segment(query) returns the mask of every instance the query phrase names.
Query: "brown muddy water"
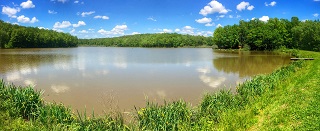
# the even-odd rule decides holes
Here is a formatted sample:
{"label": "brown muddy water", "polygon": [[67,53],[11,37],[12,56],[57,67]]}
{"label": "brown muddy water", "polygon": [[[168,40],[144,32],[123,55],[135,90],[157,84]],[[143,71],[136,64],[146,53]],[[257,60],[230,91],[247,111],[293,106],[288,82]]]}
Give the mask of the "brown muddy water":
{"label": "brown muddy water", "polygon": [[214,51],[209,48],[120,48],[98,47],[78,47],[80,48],[56,49],[0,49],[0,78],[16,85],[32,85],[35,89],[44,91],[44,100],[51,102],[62,103],[71,107],[82,111],[86,108],[88,112],[94,111],[98,114],[112,110],[131,112],[135,107],[144,107],[146,100],[162,103],[164,99],[168,101],[183,99],[193,105],[197,105],[205,92],[214,92],[221,89],[230,89],[235,92],[235,86],[255,75],[269,73],[282,66],[287,65],[290,61],[289,56],[278,55],[268,52],[226,52]]}

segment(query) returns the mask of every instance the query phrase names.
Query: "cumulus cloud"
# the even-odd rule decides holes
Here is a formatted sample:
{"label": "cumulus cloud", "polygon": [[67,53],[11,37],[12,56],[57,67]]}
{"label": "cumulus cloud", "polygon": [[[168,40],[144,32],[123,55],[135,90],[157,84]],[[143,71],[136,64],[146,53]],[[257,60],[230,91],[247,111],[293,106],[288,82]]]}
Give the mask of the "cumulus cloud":
{"label": "cumulus cloud", "polygon": [[246,9],[249,10],[253,10],[254,6],[252,5],[249,4],[251,3],[243,1],[239,3],[236,8],[237,8],[237,10],[241,11]]}
{"label": "cumulus cloud", "polygon": [[268,16],[261,16],[263,17],[259,18],[260,21],[266,22],[270,19],[269,18]]}
{"label": "cumulus cloud", "polygon": [[216,24],[212,23],[209,23],[205,24],[205,26],[214,26]]}
{"label": "cumulus cloud", "polygon": [[72,24],[68,21],[63,21],[62,23],[58,22],[55,23],[53,27],[55,28],[53,29],[65,28],[70,27]]}
{"label": "cumulus cloud", "polygon": [[209,14],[219,13],[220,14],[224,14],[228,13],[229,10],[228,10],[220,3],[218,1],[212,0],[211,2],[207,4],[204,8],[200,10],[199,14],[204,15],[202,16],[207,16]]}
{"label": "cumulus cloud", "polygon": [[27,0],[26,2],[22,2],[20,5],[21,7],[26,9],[27,8],[35,8],[35,6],[32,2],[31,0]]}
{"label": "cumulus cloud", "polygon": [[95,11],[92,11],[88,12],[82,12],[81,15],[82,17],[86,17],[87,16],[95,13]]}
{"label": "cumulus cloud", "polygon": [[97,32],[103,35],[109,36],[110,35],[123,35],[125,30],[129,30],[128,29],[127,25],[116,25],[112,30],[108,31],[104,30],[105,29],[101,29]]}
{"label": "cumulus cloud", "polygon": [[132,35],[140,34],[142,33],[137,32],[133,32]]}
{"label": "cumulus cloud", "polygon": [[220,24],[219,23],[216,27],[216,28],[221,27],[223,26]]}
{"label": "cumulus cloud", "polygon": [[180,33],[193,35],[194,33],[194,28],[190,26],[186,26],[184,27],[183,27],[181,31],[180,32]]}
{"label": "cumulus cloud", "polygon": [[254,6],[252,5],[251,5],[247,7],[247,10],[251,10],[249,11],[253,10]]}
{"label": "cumulus cloud", "polygon": [[24,17],[26,16],[22,15],[18,17],[17,18],[18,22],[23,23],[34,23],[40,21],[35,17],[34,16],[31,20],[29,17]]}
{"label": "cumulus cloud", "polygon": [[102,16],[98,15],[93,18],[97,19],[101,19],[108,20],[110,18],[107,16]]}
{"label": "cumulus cloud", "polygon": [[75,32],[77,30],[73,29],[70,31],[71,34]]}
{"label": "cumulus cloud", "polygon": [[80,33],[87,33],[89,32],[85,30],[81,30],[81,31],[78,32]]}
{"label": "cumulus cloud", "polygon": [[77,27],[86,25],[87,24],[83,21],[78,21],[78,23],[77,24],[73,24],[73,27]]}
{"label": "cumulus cloud", "polygon": [[212,22],[212,19],[211,18],[203,17],[205,18],[194,20],[198,23],[202,23],[200,24],[208,23]]}
{"label": "cumulus cloud", "polygon": [[53,10],[48,10],[48,13],[51,14],[56,14],[58,13]]}
{"label": "cumulus cloud", "polygon": [[76,1],[73,2],[76,3],[76,4],[80,2],[76,0]]}
{"label": "cumulus cloud", "polygon": [[275,6],[277,4],[275,3],[277,2],[273,1],[270,3],[265,2],[265,6]]}
{"label": "cumulus cloud", "polygon": [[163,33],[171,33],[173,31],[170,29],[163,29]]}
{"label": "cumulus cloud", "polygon": [[312,15],[315,17],[318,17],[319,15],[320,14],[316,13]]}
{"label": "cumulus cloud", "polygon": [[18,8],[12,8],[7,6],[3,6],[2,9],[2,14],[5,14],[12,18],[16,18],[16,13],[20,12],[20,9]]}

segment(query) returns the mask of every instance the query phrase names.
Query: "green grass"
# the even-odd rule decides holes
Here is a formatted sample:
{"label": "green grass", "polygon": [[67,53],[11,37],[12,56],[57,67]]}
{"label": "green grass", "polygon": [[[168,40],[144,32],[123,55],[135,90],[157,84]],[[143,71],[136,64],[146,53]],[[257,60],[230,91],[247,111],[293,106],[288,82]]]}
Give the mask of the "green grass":
{"label": "green grass", "polygon": [[299,61],[293,62],[289,65],[281,68],[268,75],[259,75],[237,87],[237,92],[233,93],[223,90],[216,93],[208,93],[203,96],[202,100],[198,106],[191,107],[190,104],[182,100],[171,102],[165,102],[161,105],[147,101],[146,106],[142,108],[136,108],[133,121],[125,124],[123,116],[118,112],[107,114],[103,117],[95,117],[93,113],[88,116],[86,112],[78,112],[74,113],[71,109],[61,104],[43,102],[40,91],[36,91],[31,87],[17,87],[0,81],[0,129],[3,130],[320,130],[320,54],[317,52],[291,50],[286,52],[301,57],[312,57],[316,59],[312,61]]}

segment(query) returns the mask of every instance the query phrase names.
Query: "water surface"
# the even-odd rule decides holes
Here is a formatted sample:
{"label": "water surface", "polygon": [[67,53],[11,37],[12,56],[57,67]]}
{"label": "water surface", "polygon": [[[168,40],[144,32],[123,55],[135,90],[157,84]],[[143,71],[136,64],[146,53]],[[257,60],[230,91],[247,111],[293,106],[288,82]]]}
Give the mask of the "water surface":
{"label": "water surface", "polygon": [[169,101],[174,100],[183,99],[197,106],[204,92],[213,92],[222,89],[228,89],[235,90],[235,86],[254,75],[269,73],[278,68],[289,63],[290,61],[289,57],[278,55],[268,52],[224,52],[214,51],[209,48],[123,48],[89,47],[78,47],[80,48],[56,49],[0,49],[0,78],[18,85],[33,85],[36,89],[44,91],[44,99],[51,102],[61,102],[72,107],[74,109],[84,110],[85,107],[88,111],[94,109],[96,113],[101,113],[110,110],[132,111],[134,106],[143,107],[147,97],[150,101],[161,102],[165,99]]}

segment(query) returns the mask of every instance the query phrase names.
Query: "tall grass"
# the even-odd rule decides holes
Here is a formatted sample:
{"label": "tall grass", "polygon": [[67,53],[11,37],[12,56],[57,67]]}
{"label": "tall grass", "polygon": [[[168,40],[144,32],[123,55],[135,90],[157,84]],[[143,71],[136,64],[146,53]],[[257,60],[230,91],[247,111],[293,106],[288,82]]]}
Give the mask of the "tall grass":
{"label": "tall grass", "polygon": [[[112,116],[110,113],[103,117],[96,118],[93,113],[92,118],[87,117],[86,112],[76,115],[67,107],[62,104],[50,103],[44,103],[41,97],[42,92],[34,90],[32,87],[18,87],[11,84],[6,84],[2,79],[0,82],[0,116],[5,117],[4,119],[9,119],[8,122],[3,122],[5,123],[9,123],[13,126],[15,122],[21,123],[20,117],[21,118],[34,124],[25,124],[32,127],[26,129],[28,130],[41,130],[45,129],[50,130],[128,130],[129,126],[128,128],[124,123],[123,115],[119,114]],[[5,126],[11,126],[0,123],[0,128],[8,128]],[[25,129],[22,126],[21,129]]]}
{"label": "tall grass", "polygon": [[181,100],[179,101],[175,101],[170,103],[164,102],[164,105],[158,105],[157,103],[153,103],[148,101],[146,103],[146,107],[138,110],[136,107],[137,112],[136,117],[138,124],[140,130],[177,130],[179,129],[179,125],[183,123],[191,123],[192,111],[191,113],[190,107],[187,103]]}

